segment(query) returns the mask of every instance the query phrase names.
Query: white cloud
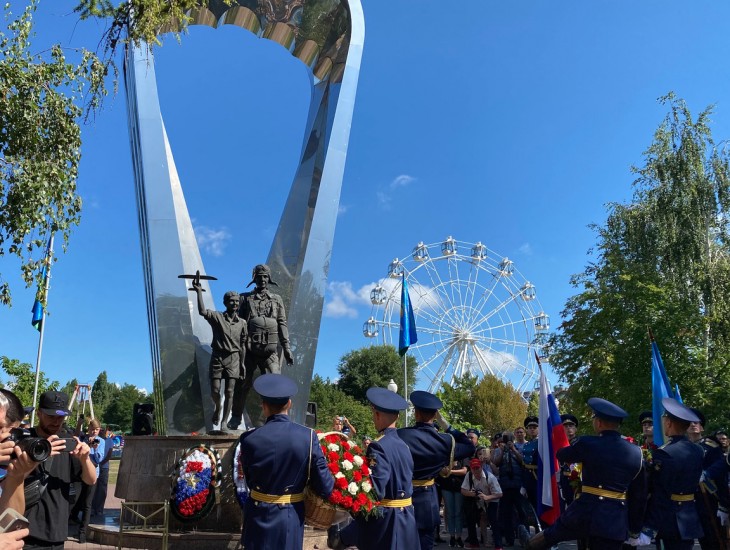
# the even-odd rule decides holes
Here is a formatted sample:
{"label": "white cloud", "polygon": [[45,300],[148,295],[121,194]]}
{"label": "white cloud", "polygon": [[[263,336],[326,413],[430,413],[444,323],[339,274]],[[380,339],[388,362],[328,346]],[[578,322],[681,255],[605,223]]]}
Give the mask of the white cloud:
{"label": "white cloud", "polygon": [[416,180],[416,178],[412,176],[405,174],[401,174],[394,179],[390,184],[391,189],[394,189],[398,187],[404,187],[410,184]]}
{"label": "white cloud", "polygon": [[214,229],[207,226],[195,226],[194,230],[198,244],[202,249],[214,256],[221,256],[223,255],[228,242],[232,237],[226,228]]}
{"label": "white cloud", "polygon": [[362,286],[358,291],[354,290],[350,282],[333,281],[328,284],[327,295],[327,300],[324,310],[324,315],[328,317],[337,318],[347,317],[355,319],[358,315],[358,310],[355,306],[370,305],[370,291],[375,285],[374,283]]}
{"label": "white cloud", "polygon": [[526,255],[532,255],[533,251],[531,246],[530,243],[523,243],[518,249],[519,252]]}
{"label": "white cloud", "polygon": [[349,210],[349,206],[341,203],[340,204],[338,207],[338,216],[342,216],[343,215]]}

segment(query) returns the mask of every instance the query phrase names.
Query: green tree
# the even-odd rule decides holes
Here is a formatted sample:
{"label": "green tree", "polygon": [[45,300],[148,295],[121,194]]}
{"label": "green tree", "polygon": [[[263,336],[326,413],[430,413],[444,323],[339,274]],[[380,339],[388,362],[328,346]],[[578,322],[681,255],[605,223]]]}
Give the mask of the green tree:
{"label": "green tree", "polygon": [[[4,386],[16,394],[24,406],[29,406],[34,405],[33,399],[35,384],[35,369],[30,363],[22,363],[18,360],[2,356],[0,360],[1,369],[6,373],[8,380]],[[58,381],[50,381],[42,371],[39,374],[38,395],[49,390],[57,390],[59,386]]]}
{"label": "green tree", "polygon": [[310,393],[310,400],[317,403],[318,411],[318,420],[316,428],[324,432],[331,431],[335,416],[346,416],[357,431],[357,440],[364,435],[374,436],[376,432],[374,426],[370,407],[343,392],[337,385],[328,379],[324,380],[319,375],[315,375],[312,381]]}
{"label": "green tree", "polygon": [[469,427],[477,428],[484,433],[487,438],[506,429],[513,429],[522,423],[527,413],[527,405],[523,400],[519,392],[510,384],[493,375],[486,375],[480,380],[475,376],[468,373],[456,379],[450,384],[442,383],[441,389],[437,394],[444,404],[444,416],[456,427],[463,430]]}
{"label": "green tree", "polygon": [[104,423],[118,424],[124,433],[131,432],[132,426],[133,409],[135,403],[151,403],[151,396],[143,393],[135,386],[131,384],[124,384],[119,390],[119,392],[109,404],[104,414]]}
{"label": "green tree", "polygon": [[[43,53],[32,54],[33,18],[39,0],[29,0],[25,10],[13,19],[9,2],[5,4],[7,31],[0,31],[0,256],[15,255],[21,260],[21,275],[28,287],[35,281],[40,286],[46,242],[51,234],[57,235],[57,243],[66,245],[72,228],[79,223],[81,203],[76,187],[81,150],[79,121],[83,114],[80,98],[89,97],[93,109],[104,94],[104,67],[95,55],[85,50],[67,50],[56,44]],[[11,287],[0,271],[0,303],[11,305]],[[68,54],[78,59],[74,62],[66,58]],[[43,293],[39,291],[39,298],[44,301]]]}
{"label": "green tree", "polygon": [[92,399],[97,417],[97,418],[102,419],[109,405],[116,397],[119,393],[119,388],[114,384],[109,382],[106,371],[102,371],[98,376],[92,387]]}
{"label": "green tree", "polygon": [[[392,378],[399,387],[399,393],[403,395],[404,370],[403,361],[394,347],[390,345],[381,345],[366,347],[351,351],[342,357],[338,366],[339,379],[337,383],[338,388],[355,399],[363,403],[367,403],[366,394],[367,389],[373,386],[386,387]],[[408,387],[406,394],[410,394],[416,382],[417,361],[413,356],[407,355]]]}
{"label": "green tree", "polygon": [[653,142],[644,153],[644,166],[631,169],[636,175],[633,198],[629,204],[611,204],[605,226],[593,226],[597,233],[596,259],[570,281],[580,292],[568,300],[562,315],[565,321],[551,340],[551,365],[570,386],[564,403],[575,415],[587,417],[585,400],[593,396],[612,398],[634,415],[649,407],[651,390],[650,349],[647,328],[651,327],[660,346],[671,381],[678,384],[685,402],[704,409],[709,419],[718,418],[724,405],[723,394],[730,380],[727,364],[730,359],[730,268],[728,218],[730,172],[727,151],[716,148],[709,125],[710,107],[694,119],[684,101],[671,94],[660,99],[670,111],[655,133]]}

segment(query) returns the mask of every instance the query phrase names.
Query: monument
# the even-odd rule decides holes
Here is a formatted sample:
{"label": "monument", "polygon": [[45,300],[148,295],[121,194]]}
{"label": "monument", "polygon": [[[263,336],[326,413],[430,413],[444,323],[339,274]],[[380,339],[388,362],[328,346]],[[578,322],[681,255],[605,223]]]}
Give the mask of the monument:
{"label": "monument", "polygon": [[[293,403],[292,418],[300,423],[304,421],[317,343],[358,77],[364,37],[364,22],[360,0],[239,0],[230,6],[221,0],[212,0],[191,13],[191,24],[212,26],[235,25],[283,46],[310,69],[311,98],[299,162],[267,261],[270,278],[278,283],[277,291],[287,312],[290,349],[283,352],[294,367],[286,371],[302,388]],[[152,359],[157,433],[167,435],[185,435],[212,429],[213,407],[209,373],[212,333],[179,273],[205,272],[175,164],[172,146],[168,139],[158,97],[153,55],[148,48],[129,48],[126,55],[124,72],[136,191]],[[203,309],[215,310],[214,300],[207,281],[201,277]]]}

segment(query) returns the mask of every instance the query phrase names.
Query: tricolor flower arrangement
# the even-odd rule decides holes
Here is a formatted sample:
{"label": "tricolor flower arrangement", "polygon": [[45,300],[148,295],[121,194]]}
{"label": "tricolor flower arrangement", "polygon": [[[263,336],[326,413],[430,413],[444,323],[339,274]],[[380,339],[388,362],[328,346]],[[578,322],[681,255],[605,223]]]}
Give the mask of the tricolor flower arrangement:
{"label": "tricolor flower arrangement", "polygon": [[356,515],[369,516],[375,514],[378,501],[372,487],[370,476],[369,462],[362,449],[345,435],[338,432],[331,432],[318,435],[323,453],[328,464],[328,468],[335,479],[335,486],[332,494],[329,499],[330,504]]}
{"label": "tricolor flower arrangement", "polygon": [[201,444],[186,451],[176,465],[173,474],[171,506],[173,514],[181,521],[197,521],[206,516],[211,510],[215,502],[215,490],[221,483],[221,469],[220,458],[217,452],[203,444]]}

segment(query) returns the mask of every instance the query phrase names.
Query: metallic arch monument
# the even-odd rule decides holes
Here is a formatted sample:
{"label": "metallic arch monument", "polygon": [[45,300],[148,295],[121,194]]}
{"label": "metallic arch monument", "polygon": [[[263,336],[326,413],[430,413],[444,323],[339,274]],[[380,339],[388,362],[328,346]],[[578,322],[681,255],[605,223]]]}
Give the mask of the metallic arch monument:
{"label": "metallic arch monument", "polygon": [[[364,22],[360,0],[239,0],[232,7],[219,0],[212,0],[191,14],[193,24],[210,26],[235,25],[282,45],[310,69],[311,97],[299,163],[267,261],[286,307],[295,366],[284,370],[303,387],[293,405],[294,420],[302,422],[314,363],[339,200],[364,39]],[[211,334],[210,326],[199,316],[185,281],[177,278],[179,274],[204,270],[161,112],[152,55],[148,49],[128,49],[124,70],[149,326],[158,432],[169,436],[201,431],[212,414],[208,376]],[[216,309],[210,291],[205,296],[207,308]],[[241,281],[247,277],[250,266],[241,266]]]}

